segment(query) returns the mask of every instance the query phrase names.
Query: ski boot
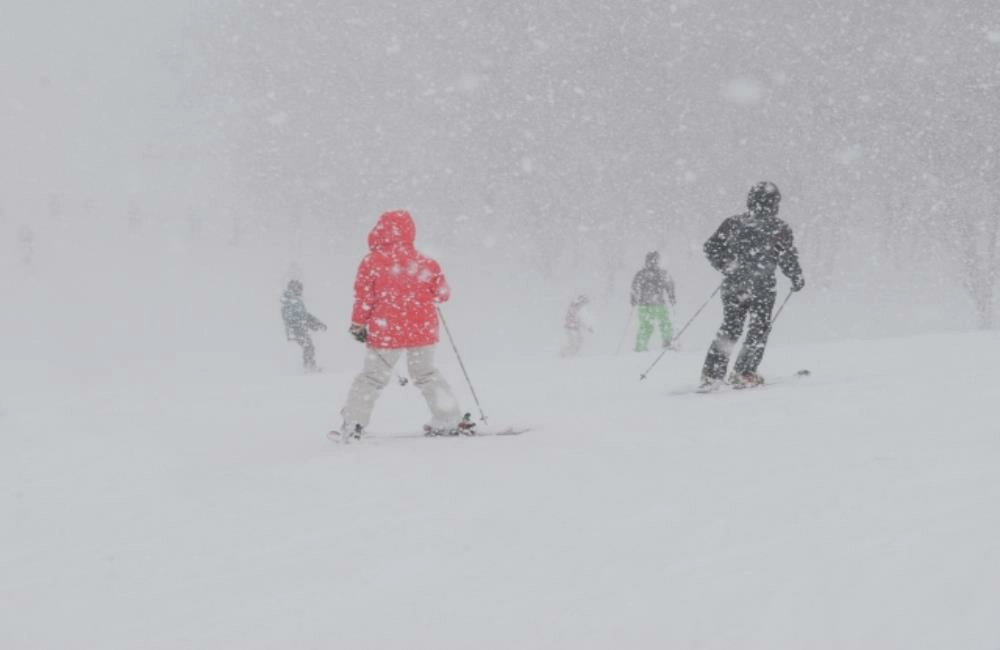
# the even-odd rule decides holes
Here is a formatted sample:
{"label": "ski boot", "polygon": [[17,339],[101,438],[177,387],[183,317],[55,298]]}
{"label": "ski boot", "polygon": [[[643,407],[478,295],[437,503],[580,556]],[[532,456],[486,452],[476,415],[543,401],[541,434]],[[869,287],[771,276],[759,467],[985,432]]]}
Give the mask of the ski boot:
{"label": "ski boot", "polygon": [[734,389],[742,389],[751,388],[763,385],[765,383],[764,378],[755,372],[749,371],[740,373],[734,372],[730,374],[729,382]]}
{"label": "ski boot", "polygon": [[359,424],[355,424],[352,428],[345,422],[341,428],[330,431],[327,435],[331,441],[340,442],[344,444],[349,444],[350,442],[360,440],[364,434],[364,428]]}
{"label": "ski boot", "polygon": [[446,436],[475,435],[474,427],[477,425],[471,419],[471,414],[466,413],[455,427],[447,428],[435,428],[430,425],[424,425],[424,435],[429,437]]}
{"label": "ski boot", "polygon": [[476,423],[472,421],[470,413],[466,413],[457,425],[457,433],[460,435],[464,435],[468,436],[475,435],[475,429]]}
{"label": "ski boot", "polygon": [[704,376],[702,376],[700,384],[696,392],[704,393],[708,393],[717,391],[723,386],[724,382],[720,379]]}

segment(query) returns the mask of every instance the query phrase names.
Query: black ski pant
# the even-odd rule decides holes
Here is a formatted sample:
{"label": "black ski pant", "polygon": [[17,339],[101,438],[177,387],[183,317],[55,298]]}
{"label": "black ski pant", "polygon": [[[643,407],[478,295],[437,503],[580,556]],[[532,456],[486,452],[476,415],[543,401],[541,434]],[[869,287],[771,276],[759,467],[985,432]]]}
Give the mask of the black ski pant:
{"label": "black ski pant", "polygon": [[316,365],[315,360],[315,349],[309,332],[301,331],[303,332],[293,332],[291,338],[302,347],[303,357],[303,364],[305,369],[310,370],[315,369]]}
{"label": "black ski pant", "polygon": [[722,325],[708,351],[702,373],[703,379],[720,380],[725,378],[731,353],[743,331],[744,323],[749,315],[749,324],[746,339],[733,369],[737,373],[756,372],[763,357],[770,329],[771,314],[777,295],[773,286],[728,287],[724,285],[722,291],[724,316]]}

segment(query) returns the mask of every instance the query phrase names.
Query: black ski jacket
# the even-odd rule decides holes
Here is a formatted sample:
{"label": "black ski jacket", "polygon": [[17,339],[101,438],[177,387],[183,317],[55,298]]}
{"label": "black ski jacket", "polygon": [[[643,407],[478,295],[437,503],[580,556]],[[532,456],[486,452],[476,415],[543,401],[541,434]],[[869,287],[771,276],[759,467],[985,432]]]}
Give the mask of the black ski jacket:
{"label": "black ski jacket", "polygon": [[669,274],[657,265],[655,259],[647,258],[645,267],[636,273],[633,280],[631,292],[631,305],[666,305],[664,294],[668,297],[671,304],[676,303],[675,289],[673,281]]}
{"label": "black ski jacket", "polygon": [[704,245],[705,254],[714,268],[725,274],[727,284],[740,287],[773,289],[776,283],[775,274],[777,266],[793,282],[803,277],[791,228],[782,220],[775,216],[744,214],[727,218]]}

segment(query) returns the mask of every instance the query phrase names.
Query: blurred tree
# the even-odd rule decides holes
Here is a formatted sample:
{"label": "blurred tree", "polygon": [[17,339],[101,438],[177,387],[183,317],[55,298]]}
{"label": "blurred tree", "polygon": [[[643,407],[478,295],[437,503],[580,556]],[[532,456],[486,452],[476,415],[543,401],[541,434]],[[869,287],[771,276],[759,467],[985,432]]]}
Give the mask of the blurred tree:
{"label": "blurred tree", "polygon": [[699,245],[721,218],[740,210],[745,189],[761,178],[776,182],[786,194],[785,215],[799,232],[807,273],[816,272],[819,286],[832,286],[854,260],[899,275],[945,250],[935,244],[965,228],[933,216],[928,178],[939,179],[948,200],[996,156],[1000,48],[993,0],[903,0],[897,3],[764,1],[551,0],[544,2],[429,0],[419,3],[377,0],[359,5],[298,0],[228,0],[220,3],[199,35],[203,55],[195,83],[221,107],[235,183],[253,201],[247,219],[306,229],[314,217],[342,233],[356,233],[384,208],[403,207],[426,209],[430,228],[450,231],[460,215],[463,231],[473,231],[544,274],[553,274],[561,258],[590,266],[595,248],[610,285],[631,248],[685,237]]}

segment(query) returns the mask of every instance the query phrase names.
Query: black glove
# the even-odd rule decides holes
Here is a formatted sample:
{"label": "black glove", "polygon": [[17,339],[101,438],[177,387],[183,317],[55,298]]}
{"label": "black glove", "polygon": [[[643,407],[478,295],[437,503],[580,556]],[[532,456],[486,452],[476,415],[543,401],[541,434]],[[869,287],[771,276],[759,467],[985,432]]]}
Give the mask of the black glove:
{"label": "black glove", "polygon": [[352,324],[349,330],[349,332],[358,342],[363,343],[367,342],[368,335],[366,326],[356,324]]}
{"label": "black glove", "polygon": [[800,275],[792,279],[792,286],[791,288],[793,292],[800,291],[805,285],[804,277]]}

